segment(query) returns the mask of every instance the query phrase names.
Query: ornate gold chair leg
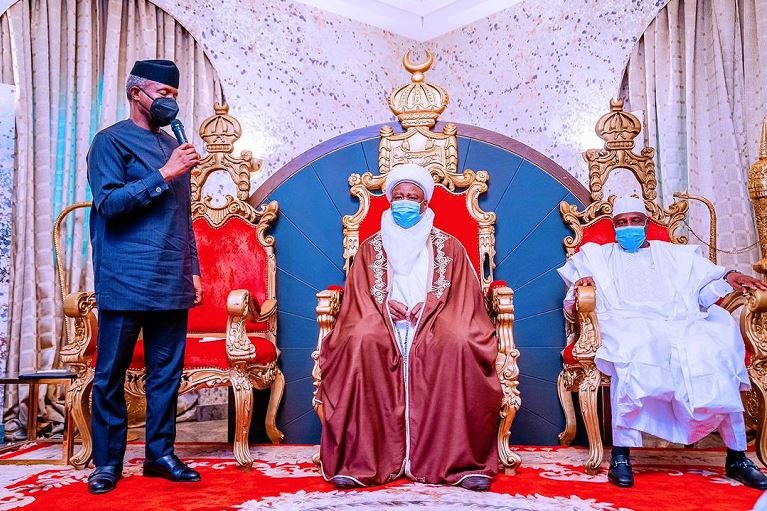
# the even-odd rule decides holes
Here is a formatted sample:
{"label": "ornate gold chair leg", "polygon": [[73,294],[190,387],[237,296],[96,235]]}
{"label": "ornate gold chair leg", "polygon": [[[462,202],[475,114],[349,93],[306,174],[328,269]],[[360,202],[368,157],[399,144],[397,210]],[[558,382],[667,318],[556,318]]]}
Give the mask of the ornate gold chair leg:
{"label": "ornate gold chair leg", "polygon": [[509,442],[511,426],[518,410],[516,407],[504,404],[501,413],[501,420],[498,431],[498,448],[499,458],[506,474],[511,475],[515,474],[517,468],[521,463],[521,457],[515,451],[511,449]]}
{"label": "ornate gold chair leg", "polygon": [[767,409],[767,377],[759,375],[764,371],[757,371],[754,366],[759,364],[753,364],[749,369],[749,373],[752,385],[752,391],[756,399],[758,407],[758,416],[756,419],[756,429],[755,450],[758,458],[764,466],[767,466],[767,418],[765,412]]}
{"label": "ornate gold chair leg", "polygon": [[90,403],[93,381],[95,374],[93,369],[89,368],[78,370],[78,377],[74,380],[67,393],[67,407],[70,411],[76,430],[80,433],[81,445],[77,453],[70,458],[70,464],[79,470],[87,467],[92,457],[92,445],[91,424]]}
{"label": "ornate gold chair leg", "polygon": [[[519,355],[518,350],[511,348],[505,352],[499,350],[496,361],[496,370],[503,393],[503,399],[500,414],[501,421],[499,425],[497,438],[499,459],[507,474],[514,474],[521,463],[521,458],[516,452],[512,450],[509,443],[511,426],[521,405],[521,397],[518,388],[519,371],[516,361]],[[499,332],[508,333],[507,329]]]}
{"label": "ornate gold chair leg", "polygon": [[574,375],[571,370],[565,369],[558,375],[557,386],[559,399],[565,416],[566,424],[564,431],[558,435],[560,445],[565,446],[569,446],[575,437],[577,424],[576,417],[570,384],[574,381]]}
{"label": "ornate gold chair leg", "polygon": [[231,371],[231,382],[233,390],[235,402],[235,432],[233,450],[234,456],[241,468],[245,468],[249,469],[252,465],[253,459],[250,453],[248,443],[248,437],[250,428],[253,405],[253,387],[248,377],[242,372],[240,368],[236,368]]}
{"label": "ornate gold chair leg", "polygon": [[273,444],[280,444],[284,438],[284,434],[279,430],[276,424],[276,416],[283,395],[285,384],[284,376],[280,369],[276,367],[275,374],[275,379],[271,386],[271,393],[266,415],[266,431],[269,438]]}
{"label": "ornate gold chair leg", "polygon": [[587,473],[592,474],[597,473],[603,458],[603,447],[600,434],[597,407],[597,397],[601,378],[601,374],[595,366],[586,367],[585,374],[579,388],[579,401],[588,438],[589,444],[589,456],[584,465]]}

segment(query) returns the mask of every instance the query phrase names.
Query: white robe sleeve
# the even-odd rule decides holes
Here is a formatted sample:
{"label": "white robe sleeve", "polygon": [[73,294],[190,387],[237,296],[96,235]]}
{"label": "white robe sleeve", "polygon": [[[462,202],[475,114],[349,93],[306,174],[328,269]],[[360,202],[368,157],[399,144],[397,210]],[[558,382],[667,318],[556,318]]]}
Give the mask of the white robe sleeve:
{"label": "white robe sleeve", "polygon": [[725,268],[714,264],[709,259],[702,255],[700,247],[696,247],[693,254],[692,273],[693,284],[697,284],[698,296],[698,303],[702,308],[707,309],[721,298],[732,292],[733,289],[723,278],[726,271]]}
{"label": "white robe sleeve", "polygon": [[721,298],[732,292],[733,288],[722,278],[714,280],[702,287],[699,292],[698,301],[701,306],[705,309],[707,309]]}

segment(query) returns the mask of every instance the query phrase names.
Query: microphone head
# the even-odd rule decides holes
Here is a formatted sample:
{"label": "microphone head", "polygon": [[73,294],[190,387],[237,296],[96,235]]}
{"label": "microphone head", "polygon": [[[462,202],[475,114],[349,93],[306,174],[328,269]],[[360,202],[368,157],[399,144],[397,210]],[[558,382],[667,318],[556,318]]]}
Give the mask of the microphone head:
{"label": "microphone head", "polygon": [[178,119],[171,120],[170,126],[178,142],[182,145],[188,142],[187,138],[186,138],[182,122]]}

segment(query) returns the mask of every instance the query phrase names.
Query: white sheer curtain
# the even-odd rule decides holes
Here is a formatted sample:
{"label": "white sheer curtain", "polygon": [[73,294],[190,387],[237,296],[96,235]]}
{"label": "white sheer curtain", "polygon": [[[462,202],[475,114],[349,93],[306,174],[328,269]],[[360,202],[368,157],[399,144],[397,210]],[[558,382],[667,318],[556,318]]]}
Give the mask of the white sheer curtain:
{"label": "white sheer curtain", "polygon": [[[16,117],[17,147],[11,290],[8,372],[49,368],[55,365],[62,338],[61,292],[56,284],[52,246],[52,226],[58,212],[72,202],[89,200],[85,160],[90,141],[98,130],[127,117],[128,107],[124,85],[133,62],[138,59],[161,58],[175,60],[181,70],[180,115],[191,137],[204,118],[210,115],[214,101],[222,101],[222,90],[214,69],[200,46],[185,29],[169,15],[146,0],[20,0],[0,17],[0,82],[14,84],[17,91]],[[83,210],[68,227],[67,281],[70,289],[92,289],[86,215]],[[4,406],[7,433],[13,434],[26,419],[26,390],[9,387]],[[49,406],[47,412],[55,419],[56,409]]]}
{"label": "white sheer curtain", "polygon": [[[643,111],[645,142],[656,148],[660,198],[666,206],[673,201],[672,193],[685,191],[707,197],[715,203],[718,219],[719,263],[748,272],[758,257],[758,248],[744,249],[755,244],[756,236],[747,189],[748,166],[757,159],[760,124],[767,111],[767,90],[763,82],[767,77],[767,0],[671,0],[646,30],[629,60],[622,89],[628,101],[627,110]],[[708,212],[702,205],[693,203],[690,223],[693,230],[708,242]]]}

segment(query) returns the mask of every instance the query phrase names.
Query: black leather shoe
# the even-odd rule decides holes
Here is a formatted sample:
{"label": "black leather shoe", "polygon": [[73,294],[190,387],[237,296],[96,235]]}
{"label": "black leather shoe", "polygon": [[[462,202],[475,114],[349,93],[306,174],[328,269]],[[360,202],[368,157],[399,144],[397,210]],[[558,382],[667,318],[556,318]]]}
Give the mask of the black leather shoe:
{"label": "black leather shoe", "polygon": [[466,489],[473,491],[485,491],[489,490],[491,481],[490,478],[482,476],[466,476],[459,484],[460,486]]}
{"label": "black leather shoe", "polygon": [[339,475],[334,477],[330,479],[330,482],[340,489],[351,489],[356,488],[362,486],[352,478],[347,476],[343,476]]}
{"label": "black leather shoe", "polygon": [[146,460],[143,465],[143,475],[147,477],[162,477],[174,482],[195,482],[200,481],[200,474],[186,465],[174,454],[170,454],[152,461]]}
{"label": "black leather shoe", "polygon": [[759,469],[742,451],[731,458],[729,455],[725,465],[725,474],[730,478],[740,482],[746,486],[761,490],[767,490],[767,476],[759,470]]}
{"label": "black leather shoe", "polygon": [[101,494],[109,492],[115,489],[118,480],[121,478],[122,466],[118,465],[97,466],[95,469],[88,477],[88,489],[91,494]]}
{"label": "black leather shoe", "polygon": [[608,472],[608,479],[610,483],[622,488],[628,488],[633,486],[634,482],[634,478],[631,463],[628,455],[624,454],[612,454],[610,465]]}

